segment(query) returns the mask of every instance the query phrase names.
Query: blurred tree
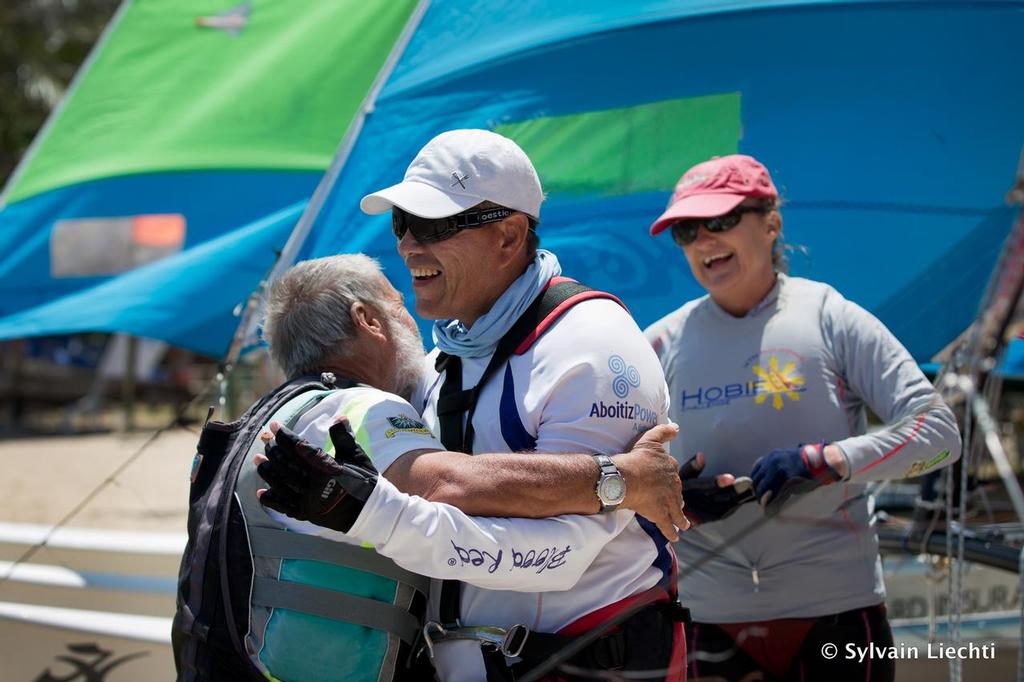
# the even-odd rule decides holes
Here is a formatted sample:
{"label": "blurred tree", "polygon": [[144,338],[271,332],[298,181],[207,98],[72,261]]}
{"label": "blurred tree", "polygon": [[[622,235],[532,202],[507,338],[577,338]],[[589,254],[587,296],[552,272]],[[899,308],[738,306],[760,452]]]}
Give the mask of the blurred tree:
{"label": "blurred tree", "polygon": [[33,138],[64,93],[72,78],[115,11],[121,0],[1,0],[0,5],[0,187],[4,184]]}

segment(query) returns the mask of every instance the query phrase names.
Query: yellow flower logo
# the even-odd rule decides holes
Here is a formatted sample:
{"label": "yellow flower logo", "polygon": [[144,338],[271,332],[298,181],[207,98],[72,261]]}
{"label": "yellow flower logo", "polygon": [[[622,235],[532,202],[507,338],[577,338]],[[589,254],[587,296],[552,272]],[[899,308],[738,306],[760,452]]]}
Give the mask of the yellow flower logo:
{"label": "yellow flower logo", "polygon": [[784,405],[783,395],[787,396],[792,401],[800,401],[800,396],[796,389],[804,385],[806,380],[797,374],[797,368],[795,362],[788,362],[780,371],[778,365],[778,357],[773,356],[769,358],[768,371],[756,363],[752,368],[753,372],[761,379],[760,385],[761,391],[755,397],[755,404],[764,404],[770,395],[772,399],[772,405],[775,410],[781,410]]}

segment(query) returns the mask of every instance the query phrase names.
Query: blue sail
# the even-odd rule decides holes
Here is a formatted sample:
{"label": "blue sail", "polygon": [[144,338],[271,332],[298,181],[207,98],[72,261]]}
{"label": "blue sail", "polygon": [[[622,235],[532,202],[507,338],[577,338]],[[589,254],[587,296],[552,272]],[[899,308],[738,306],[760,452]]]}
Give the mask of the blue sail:
{"label": "blue sail", "polygon": [[[534,159],[548,194],[539,230],[543,245],[557,252],[566,274],[620,296],[642,326],[702,293],[668,234],[651,239],[646,228],[665,206],[676,178],[688,165],[714,154],[749,153],[766,162],[783,194],[785,241],[803,248],[791,254],[791,273],[826,281],[882,318],[920,362],[927,362],[969,325],[1016,211],[1003,200],[1015,177],[1024,137],[1024,73],[1019,68],[1024,2],[689,0],[494,1],[481,6],[448,0],[433,0],[383,89],[302,248],[302,258],[362,250],[380,259],[400,290],[411,293],[411,281],[395,251],[388,218],[362,215],[357,204],[364,194],[399,181],[409,161],[426,141],[444,130],[465,127],[491,128],[517,139]],[[39,308],[33,327],[0,320],[0,336],[114,328],[114,316],[99,313],[58,320]],[[231,323],[220,319],[190,333],[183,346],[208,349],[228,345]],[[151,293],[152,306],[176,294],[174,285]],[[170,340],[173,330],[148,328],[147,335]]]}
{"label": "blue sail", "polygon": [[[492,2],[485,13],[456,2],[435,2],[380,97],[318,223],[307,254],[320,255],[341,249],[366,251],[380,258],[403,291],[411,291],[410,281],[394,249],[387,218],[362,216],[357,201],[366,193],[398,181],[418,148],[440,131],[464,126],[516,131],[519,124],[618,109],[620,125],[629,127],[631,110],[656,103],[737,93],[739,124],[731,151],[753,154],[768,165],[784,196],[785,239],[806,249],[791,256],[792,273],[827,281],[881,317],[920,361],[927,361],[968,326],[1014,215],[1003,196],[1014,180],[1024,135],[1024,75],[1017,66],[1024,27],[1024,3],[878,2]],[[632,192],[551,188],[542,158],[537,168],[549,192],[539,229],[543,245],[557,252],[567,274],[620,295],[642,326],[702,293],[667,234],[649,238],[646,228],[665,206],[674,181],[691,161],[684,154],[659,189]],[[585,142],[568,134],[561,152],[583,174],[595,161]],[[717,122],[679,131],[700,146]],[[638,128],[626,136],[636,149],[658,131]]]}

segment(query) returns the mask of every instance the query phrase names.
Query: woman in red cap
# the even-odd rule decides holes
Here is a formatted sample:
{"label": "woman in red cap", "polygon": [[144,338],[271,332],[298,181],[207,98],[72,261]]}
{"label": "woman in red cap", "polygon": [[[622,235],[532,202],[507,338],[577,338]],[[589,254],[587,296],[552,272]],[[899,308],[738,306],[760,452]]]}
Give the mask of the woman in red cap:
{"label": "woman in red cap", "polygon": [[[904,347],[877,319],[826,284],[785,275],[778,193],[767,169],[751,156],[733,155],[698,164],[682,175],[667,211],[650,227],[652,236],[669,229],[706,296],[686,303],[645,331],[661,360],[671,392],[670,418],[681,426],[671,450],[681,463],[699,451],[707,457],[684,467],[686,511],[699,523],[676,544],[681,566],[680,598],[694,616],[689,645],[689,679],[766,680],[893,680],[892,635],[885,616],[885,594],[877,538],[869,510],[868,482],[922,474],[950,463],[960,455],[960,440],[954,418]],[[701,484],[722,473],[751,478],[752,495]],[[866,408],[871,408],[887,425],[867,435]]]}

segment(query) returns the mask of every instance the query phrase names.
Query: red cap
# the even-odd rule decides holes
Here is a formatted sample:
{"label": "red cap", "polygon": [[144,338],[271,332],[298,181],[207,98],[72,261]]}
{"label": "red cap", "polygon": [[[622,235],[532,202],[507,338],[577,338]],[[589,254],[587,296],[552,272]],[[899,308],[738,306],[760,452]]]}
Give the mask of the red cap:
{"label": "red cap", "polygon": [[723,157],[714,157],[689,169],[678,182],[668,208],[651,226],[650,235],[657,235],[676,221],[692,218],[709,218],[726,214],[748,197],[775,199],[779,195],[767,169],[753,157],[742,155],[731,155]]}

